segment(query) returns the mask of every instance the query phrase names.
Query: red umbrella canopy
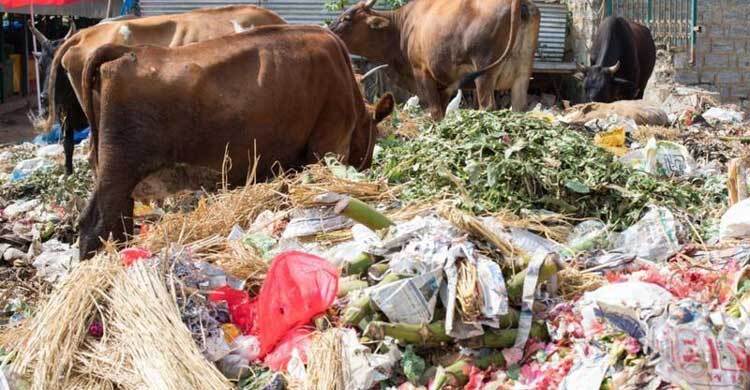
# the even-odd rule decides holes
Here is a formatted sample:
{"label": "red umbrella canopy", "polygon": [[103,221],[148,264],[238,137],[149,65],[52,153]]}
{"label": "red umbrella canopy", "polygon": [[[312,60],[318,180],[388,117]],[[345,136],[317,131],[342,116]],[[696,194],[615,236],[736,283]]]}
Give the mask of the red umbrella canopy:
{"label": "red umbrella canopy", "polygon": [[6,10],[15,8],[26,7],[30,6],[33,2],[33,5],[52,6],[62,6],[78,2],[79,0],[0,0],[0,5],[2,5]]}

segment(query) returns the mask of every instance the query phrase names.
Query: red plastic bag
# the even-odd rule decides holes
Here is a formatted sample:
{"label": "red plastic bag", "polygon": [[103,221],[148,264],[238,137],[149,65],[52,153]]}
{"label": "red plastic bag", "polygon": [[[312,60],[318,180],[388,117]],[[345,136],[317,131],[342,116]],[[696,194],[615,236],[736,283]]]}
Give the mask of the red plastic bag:
{"label": "red plastic bag", "polygon": [[329,262],[316,256],[296,251],[283,252],[275,257],[257,299],[257,335],[261,343],[260,357],[262,358],[275,348],[290,330],[297,328],[310,322],[312,318],[326,311],[335,300],[338,288],[338,270]]}
{"label": "red plastic bag", "polygon": [[244,291],[234,289],[228,286],[224,286],[212,291],[209,295],[209,301],[216,302],[226,301],[230,316],[231,322],[239,328],[243,334],[255,334],[253,327],[256,313],[255,301],[251,301],[248,294]]}
{"label": "red plastic bag", "polygon": [[291,358],[293,349],[297,349],[299,353],[303,363],[307,364],[307,355],[312,341],[310,336],[312,332],[309,328],[299,327],[287,333],[283,339],[276,345],[275,349],[265,356],[263,363],[273,371],[286,371],[288,363]]}
{"label": "red plastic bag", "polygon": [[145,249],[137,248],[126,248],[120,252],[120,256],[124,266],[128,267],[137,261],[150,258],[153,254],[151,252]]}

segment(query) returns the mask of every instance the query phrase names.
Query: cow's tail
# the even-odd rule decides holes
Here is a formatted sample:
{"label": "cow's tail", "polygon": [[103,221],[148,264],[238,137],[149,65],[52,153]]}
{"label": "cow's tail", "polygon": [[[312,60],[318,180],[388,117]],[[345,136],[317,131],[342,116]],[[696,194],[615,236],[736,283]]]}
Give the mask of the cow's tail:
{"label": "cow's tail", "polygon": [[97,79],[101,65],[105,63],[119,58],[132,49],[125,46],[113,44],[106,44],[96,49],[89,57],[85,63],[83,72],[82,85],[82,108],[90,125],[91,143],[90,145],[92,169],[96,170],[98,163],[98,124],[95,115],[93,92],[96,87]]}
{"label": "cow's tail", "polygon": [[509,33],[508,43],[502,55],[495,61],[481,69],[463,76],[459,83],[458,88],[463,89],[469,87],[476,79],[497,66],[508,58],[515,44],[516,36],[520,30],[521,18],[521,0],[511,0],[510,28]]}

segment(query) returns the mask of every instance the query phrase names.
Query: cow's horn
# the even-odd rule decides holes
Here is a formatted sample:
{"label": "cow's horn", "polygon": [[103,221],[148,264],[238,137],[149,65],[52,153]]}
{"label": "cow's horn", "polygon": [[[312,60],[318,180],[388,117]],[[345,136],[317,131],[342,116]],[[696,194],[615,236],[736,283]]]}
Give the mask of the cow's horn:
{"label": "cow's horn", "polygon": [[388,64],[382,64],[384,65],[380,65],[372,69],[367,72],[362,76],[362,80],[366,79],[368,77],[374,73],[378,70],[383,68],[388,67]]}
{"label": "cow's horn", "polygon": [[619,69],[620,67],[620,61],[618,60],[615,65],[614,65],[610,67],[606,68],[609,73],[614,75]]}
{"label": "cow's horn", "polygon": [[577,70],[584,73],[588,71],[589,67],[577,62],[576,61],[576,66]]}
{"label": "cow's horn", "polygon": [[367,2],[365,4],[365,8],[370,8],[375,5],[375,4],[377,0],[367,0]]}
{"label": "cow's horn", "polygon": [[29,28],[32,33],[40,43],[40,44],[44,45],[48,45],[49,41],[47,37],[46,37],[37,29],[31,24],[29,24]]}
{"label": "cow's horn", "polygon": [[69,39],[72,35],[76,33],[77,28],[74,21],[71,20],[70,27],[68,32],[64,38],[64,40],[65,40]]}

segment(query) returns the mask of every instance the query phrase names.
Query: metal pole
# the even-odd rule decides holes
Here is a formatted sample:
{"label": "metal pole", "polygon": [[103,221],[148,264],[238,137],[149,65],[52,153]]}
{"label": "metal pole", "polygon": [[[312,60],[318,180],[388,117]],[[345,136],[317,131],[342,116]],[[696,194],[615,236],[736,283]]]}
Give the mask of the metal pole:
{"label": "metal pole", "polygon": [[691,54],[690,59],[690,64],[694,65],[696,61],[696,53],[695,49],[697,37],[697,0],[691,0],[691,21],[690,30],[691,28],[690,35],[690,50]]}
{"label": "metal pole", "polygon": [[[8,71],[5,68],[4,54],[5,56],[4,49],[5,46],[4,41],[4,29],[2,25],[4,15],[0,15],[0,63],[0,69],[2,69],[2,72],[0,72],[0,103],[4,103],[5,99],[5,87],[4,83],[5,77],[5,73]],[[9,25],[12,29],[12,22],[13,21],[9,20]]]}
{"label": "metal pole", "polygon": [[650,27],[650,25],[653,21],[653,0],[647,0],[647,16],[648,24]]}
{"label": "metal pole", "polygon": [[[41,96],[40,83],[39,61],[35,57],[35,71],[36,93],[38,108],[38,113],[40,116],[42,112],[41,107]],[[33,0],[30,2],[31,24],[35,25]],[[37,53],[37,46],[36,37],[32,34],[33,51]]]}
{"label": "metal pole", "polygon": [[27,17],[21,16],[23,23],[23,27],[24,45],[23,54],[21,62],[22,71],[24,83],[23,81],[21,91],[23,97],[27,97],[29,92],[30,77],[28,60],[29,54],[29,42],[28,38],[30,31],[28,28],[29,22]]}
{"label": "metal pole", "polygon": [[606,15],[604,16],[611,16],[613,13],[613,0],[605,0],[605,5]]}

